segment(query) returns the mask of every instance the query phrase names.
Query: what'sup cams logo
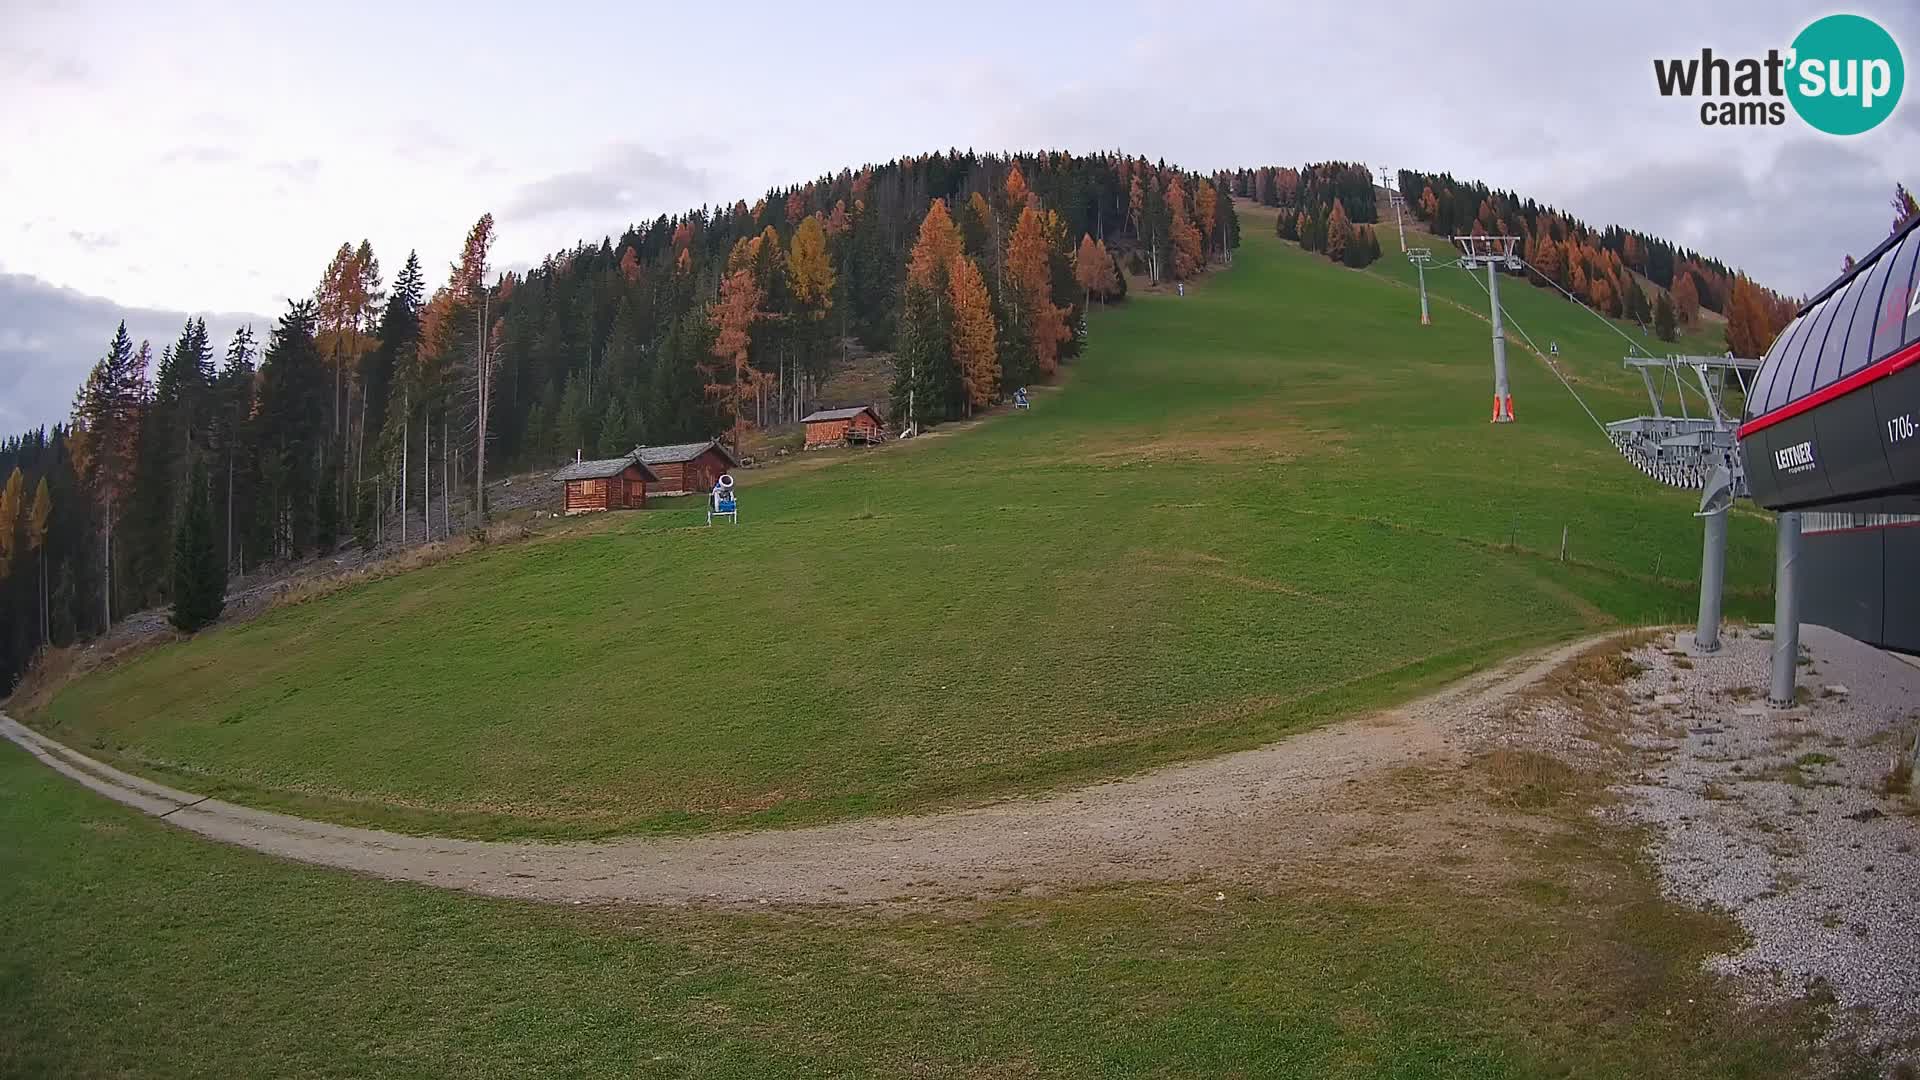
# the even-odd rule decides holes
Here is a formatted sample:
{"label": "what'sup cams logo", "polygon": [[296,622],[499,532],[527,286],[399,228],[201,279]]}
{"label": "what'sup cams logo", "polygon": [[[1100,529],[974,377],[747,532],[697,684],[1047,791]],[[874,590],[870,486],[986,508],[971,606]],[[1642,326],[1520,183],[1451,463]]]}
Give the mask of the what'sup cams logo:
{"label": "what'sup cams logo", "polygon": [[1892,36],[1875,21],[1858,15],[1838,14],[1820,18],[1800,31],[1787,50],[1770,49],[1763,58],[1728,59],[1704,47],[1698,57],[1653,60],[1656,84],[1662,97],[1700,98],[1699,119],[1706,126],[1776,126],[1786,124],[1788,105],[1804,121],[1819,131],[1838,136],[1856,135],[1873,129],[1891,115],[1904,89],[1904,68],[1901,53]]}

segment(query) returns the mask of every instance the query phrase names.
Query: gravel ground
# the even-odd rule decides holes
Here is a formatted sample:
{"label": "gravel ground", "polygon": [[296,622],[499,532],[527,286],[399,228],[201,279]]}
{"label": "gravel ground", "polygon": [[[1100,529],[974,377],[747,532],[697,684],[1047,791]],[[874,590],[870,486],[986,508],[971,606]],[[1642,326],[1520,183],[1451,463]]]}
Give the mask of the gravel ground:
{"label": "gravel ground", "polygon": [[1808,626],[1802,632],[1801,705],[1787,711],[1765,708],[1771,640],[1766,630],[1734,630],[1717,657],[1685,657],[1671,636],[1632,655],[1644,669],[1627,682],[1630,745],[1639,749],[1640,775],[1616,789],[1626,795],[1621,814],[1654,830],[1651,853],[1671,894],[1686,902],[1728,910],[1752,938],[1745,950],[1714,958],[1708,966],[1738,978],[1762,999],[1828,990],[1864,1040],[1909,1049],[1920,1044],[1920,801],[1878,790],[1896,755],[1920,726],[1920,669],[1825,628]]}
{"label": "gravel ground", "polygon": [[1410,797],[1396,778],[1413,769],[1455,774],[1469,760],[1457,727],[1495,711],[1579,653],[1608,639],[1605,635],[1501,663],[1401,707],[1293,735],[1266,747],[1168,767],[1073,791],[1009,800],[973,809],[791,829],[575,844],[495,842],[408,836],[291,818],[179,791],[120,772],[0,716],[0,732],[51,767],[92,789],[204,836],[307,862],[480,893],[561,902],[733,905],[886,903],[942,896],[968,897],[1127,881],[1183,881],[1203,876],[1255,882],[1285,876],[1332,858],[1369,857],[1436,865],[1444,856],[1484,879],[1514,858],[1484,808]]}

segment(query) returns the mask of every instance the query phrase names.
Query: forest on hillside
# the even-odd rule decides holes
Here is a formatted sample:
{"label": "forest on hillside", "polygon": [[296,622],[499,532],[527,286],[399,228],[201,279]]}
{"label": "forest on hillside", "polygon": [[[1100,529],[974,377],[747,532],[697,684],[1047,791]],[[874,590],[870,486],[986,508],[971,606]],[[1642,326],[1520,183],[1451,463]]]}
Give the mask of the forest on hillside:
{"label": "forest on hillside", "polygon": [[893,357],[892,422],[933,425],[989,406],[1076,356],[1086,306],[1125,299],[1128,270],[1152,283],[1190,278],[1231,255],[1240,235],[1232,203],[1211,178],[1126,154],[981,154],[953,150],[847,170],[726,206],[661,217],[554,253],[524,275],[497,273],[490,264],[494,222],[483,214],[437,286],[416,251],[389,281],[368,242],[343,243],[314,288],[262,334],[246,327],[221,344],[195,319],[160,347],[102,328],[106,349],[77,393],[70,421],[6,438],[0,453],[0,689],[11,687],[38,650],[94,638],[129,613],[171,603],[176,624],[189,631],[217,618],[228,575],[339,548],[440,540],[486,521],[485,477],[654,444],[741,436],[748,428],[792,422],[816,405],[819,388],[855,348]]}
{"label": "forest on hillside", "polygon": [[[1634,321],[1663,340],[1674,341],[1680,331],[1699,324],[1703,309],[1725,317],[1726,346],[1738,356],[1759,357],[1791,319],[1801,302],[1761,285],[1717,260],[1653,235],[1611,224],[1600,230],[1532,198],[1455,179],[1451,174],[1401,170],[1396,181],[1411,213],[1439,236],[1496,235],[1517,237],[1516,254],[1529,265],[1517,273],[1540,287],[1556,289],[1609,316]],[[1651,299],[1635,275],[1659,287]]]}

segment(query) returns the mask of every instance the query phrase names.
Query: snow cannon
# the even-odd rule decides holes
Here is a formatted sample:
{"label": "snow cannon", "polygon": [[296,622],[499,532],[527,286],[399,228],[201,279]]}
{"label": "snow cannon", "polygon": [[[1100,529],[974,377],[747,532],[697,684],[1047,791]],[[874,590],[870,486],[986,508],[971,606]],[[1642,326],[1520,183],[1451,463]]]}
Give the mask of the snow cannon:
{"label": "snow cannon", "polygon": [[727,517],[736,525],[738,521],[737,501],[734,492],[735,482],[730,474],[723,473],[719,476],[710,492],[710,504],[707,517],[707,523],[710,527],[715,517]]}

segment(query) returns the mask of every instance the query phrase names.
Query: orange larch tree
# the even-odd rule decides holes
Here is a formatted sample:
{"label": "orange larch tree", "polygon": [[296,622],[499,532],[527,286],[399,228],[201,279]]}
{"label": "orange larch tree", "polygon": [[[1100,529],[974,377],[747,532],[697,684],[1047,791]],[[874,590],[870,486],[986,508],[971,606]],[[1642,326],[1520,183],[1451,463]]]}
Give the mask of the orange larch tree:
{"label": "orange larch tree", "polygon": [[954,257],[963,251],[962,239],[943,199],[931,199],[928,211],[922,221],[916,242],[909,257],[907,277],[909,286],[925,289],[937,289],[940,276],[951,264]]}
{"label": "orange larch tree", "polygon": [[1051,273],[1045,221],[1038,212],[1028,205],[1021,213],[1009,243],[1007,261],[1012,291],[1026,318],[1035,362],[1041,374],[1050,375],[1056,370],[1059,346],[1072,335],[1066,321],[1066,310],[1053,304],[1051,294]]}
{"label": "orange larch tree", "polygon": [[1351,220],[1340,200],[1335,199],[1328,219],[1325,251],[1328,258],[1336,262],[1343,261],[1347,245],[1351,239],[1352,227]]}
{"label": "orange larch tree", "polygon": [[1014,163],[1010,168],[1004,184],[1004,189],[1007,211],[1010,216],[1017,215],[1030,205],[1032,193],[1018,164]]}
{"label": "orange larch tree", "polygon": [[1734,279],[1728,305],[1725,335],[1727,344],[1737,357],[1761,357],[1772,344],[1774,339],[1791,319],[1795,309],[1791,302],[1756,284],[1743,274]]}
{"label": "orange larch tree", "polygon": [[1218,196],[1213,186],[1203,178],[1198,184],[1195,196],[1195,211],[1198,225],[1204,242],[1203,254],[1210,258],[1214,250],[1213,241],[1217,225],[1216,216],[1218,212]]}
{"label": "orange larch tree", "polygon": [[1691,274],[1683,271],[1675,275],[1671,289],[1672,300],[1676,313],[1682,325],[1690,325],[1697,319],[1700,307],[1700,294]]}
{"label": "orange larch tree", "polygon": [[741,436],[749,425],[745,417],[745,403],[756,400],[768,379],[751,366],[750,357],[753,325],[759,320],[762,295],[750,266],[743,266],[730,272],[723,281],[719,298],[710,308],[709,319],[716,332],[711,352],[717,363],[701,367],[708,380],[704,388],[707,397],[721,405],[733,417],[729,437],[737,454]]}
{"label": "orange larch tree", "polygon": [[1075,265],[1075,280],[1083,289],[1086,303],[1090,303],[1095,291],[1104,292],[1101,287],[1104,272],[1110,274],[1110,263],[1105,260],[1090,234],[1084,234],[1076,252]]}
{"label": "orange larch tree", "polygon": [[1166,201],[1169,217],[1168,235],[1173,247],[1174,274],[1177,280],[1185,280],[1196,274],[1203,264],[1204,255],[1202,250],[1200,234],[1193,222],[1187,206],[1189,199],[1181,178],[1177,174],[1170,180],[1166,194]]}
{"label": "orange larch tree", "polygon": [[998,391],[1000,372],[994,316],[984,280],[973,260],[963,255],[956,255],[949,266],[949,297],[952,308],[951,330],[953,355],[960,374],[967,413],[990,404]]}

